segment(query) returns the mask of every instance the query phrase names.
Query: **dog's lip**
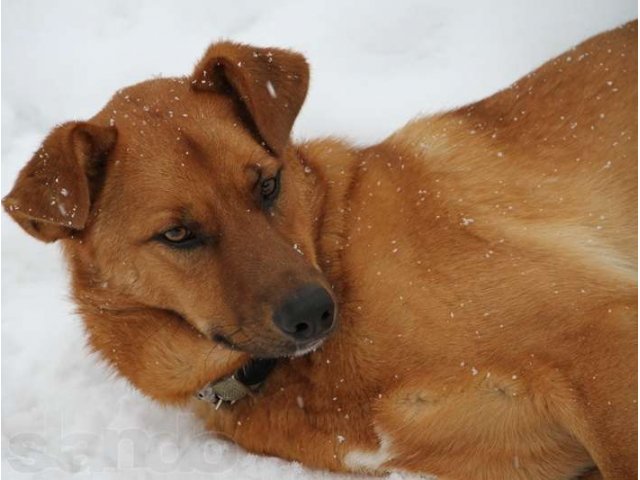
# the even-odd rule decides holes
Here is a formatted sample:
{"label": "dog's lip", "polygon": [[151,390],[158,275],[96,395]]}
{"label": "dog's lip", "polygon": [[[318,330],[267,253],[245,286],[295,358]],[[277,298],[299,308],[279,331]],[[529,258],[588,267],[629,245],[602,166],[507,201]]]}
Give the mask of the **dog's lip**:
{"label": "dog's lip", "polygon": [[300,357],[313,352],[320,348],[326,339],[326,337],[316,340],[315,340],[306,344],[301,345],[297,345],[294,353],[290,356],[291,358]]}
{"label": "dog's lip", "polygon": [[232,350],[242,350],[230,340],[225,336],[221,334],[215,334],[211,337],[213,341],[222,345]]}
{"label": "dog's lip", "polygon": [[252,356],[258,356],[263,358],[281,358],[286,357],[293,358],[303,356],[316,350],[323,344],[327,337],[313,340],[308,342],[291,344],[286,350],[282,349],[277,349],[270,355],[268,351],[260,351],[258,355],[257,352],[250,348],[244,348],[235,344],[225,336],[221,334],[214,334],[212,340],[232,350],[245,352]]}

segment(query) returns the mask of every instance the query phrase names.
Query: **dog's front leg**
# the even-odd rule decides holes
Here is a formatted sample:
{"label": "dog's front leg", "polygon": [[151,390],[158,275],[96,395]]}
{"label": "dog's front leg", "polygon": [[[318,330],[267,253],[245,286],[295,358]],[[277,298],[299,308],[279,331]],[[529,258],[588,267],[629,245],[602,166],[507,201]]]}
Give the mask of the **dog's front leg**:
{"label": "dog's front leg", "polygon": [[299,399],[310,394],[310,389],[302,386],[295,385],[286,387],[282,391],[278,388],[268,394],[240,400],[233,405],[225,404],[216,410],[216,406],[206,402],[195,400],[193,405],[195,412],[205,420],[207,428],[218,434],[228,438],[251,452],[275,456],[299,462],[311,467],[336,471],[348,471],[342,459],[353,449],[372,450],[377,449],[377,439],[366,435],[367,428],[352,430],[359,423],[355,417],[339,423],[343,416],[333,413],[324,415],[305,410]]}
{"label": "dog's front leg", "polygon": [[178,404],[185,403],[204,385],[213,379],[227,375],[235,370],[246,361],[246,355],[223,348],[204,337],[180,317],[164,310],[142,309],[113,314],[109,317],[94,315],[85,315],[85,323],[89,336],[89,344],[95,350],[143,393],[164,404]]}

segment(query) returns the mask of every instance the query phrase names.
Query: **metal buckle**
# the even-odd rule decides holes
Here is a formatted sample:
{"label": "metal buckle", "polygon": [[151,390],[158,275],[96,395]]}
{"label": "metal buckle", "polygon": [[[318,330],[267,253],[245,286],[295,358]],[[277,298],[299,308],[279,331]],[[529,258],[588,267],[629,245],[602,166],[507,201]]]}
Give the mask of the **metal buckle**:
{"label": "metal buckle", "polygon": [[216,406],[216,410],[220,407],[223,402],[228,402],[232,404],[251,393],[251,389],[235,378],[235,374],[220,380],[211,382],[201,389],[196,395],[199,399],[208,401]]}

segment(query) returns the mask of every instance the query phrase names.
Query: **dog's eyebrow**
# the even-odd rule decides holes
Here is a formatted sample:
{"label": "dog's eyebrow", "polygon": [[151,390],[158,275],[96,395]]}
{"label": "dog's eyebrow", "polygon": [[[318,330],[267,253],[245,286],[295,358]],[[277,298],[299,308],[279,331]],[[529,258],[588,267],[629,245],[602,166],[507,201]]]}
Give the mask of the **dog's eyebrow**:
{"label": "dog's eyebrow", "polygon": [[260,176],[263,171],[272,169],[280,169],[282,165],[279,159],[264,155],[264,150],[261,146],[257,146],[251,153],[249,157],[249,161],[245,167],[245,169],[254,171]]}
{"label": "dog's eyebrow", "polygon": [[157,208],[151,213],[146,216],[147,224],[149,225],[153,225],[157,228],[164,228],[172,224],[193,225],[197,223],[189,206],[187,204],[182,206],[169,207],[165,206]]}
{"label": "dog's eyebrow", "polygon": [[193,227],[199,227],[200,223],[196,220],[193,214],[191,207],[187,205],[184,205],[172,211],[172,216],[183,225]]}
{"label": "dog's eyebrow", "polygon": [[255,172],[257,178],[260,178],[262,175],[263,169],[262,165],[253,163],[252,163],[245,166],[245,170],[247,170]]}
{"label": "dog's eyebrow", "polygon": [[181,136],[181,140],[186,150],[185,153],[190,157],[194,159],[198,162],[203,164],[207,164],[207,156],[204,151],[200,146],[191,136],[184,132],[182,132]]}

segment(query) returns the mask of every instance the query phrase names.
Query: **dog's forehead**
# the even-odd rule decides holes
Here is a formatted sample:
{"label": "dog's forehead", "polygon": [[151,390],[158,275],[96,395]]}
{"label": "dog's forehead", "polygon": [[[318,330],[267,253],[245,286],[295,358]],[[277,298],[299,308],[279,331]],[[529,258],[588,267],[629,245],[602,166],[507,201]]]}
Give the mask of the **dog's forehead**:
{"label": "dog's forehead", "polygon": [[191,90],[189,78],[167,78],[150,80],[118,91],[106,106],[95,118],[101,123],[106,123],[118,129],[118,140],[113,161],[122,163],[124,169],[170,168],[203,166],[227,168],[227,163],[249,158],[253,152],[261,148],[237,116],[236,107],[231,99],[222,95]]}
{"label": "dog's forehead", "polygon": [[103,193],[103,208],[120,208],[124,205],[135,205],[140,212],[166,211],[179,205],[206,206],[230,195],[237,189],[247,189],[247,181],[253,181],[249,172],[252,166],[274,162],[237,116],[236,107],[231,99],[222,95],[192,91],[188,79],[155,79],[119,91],[94,120],[114,126],[118,132],[118,139],[109,160]]}

